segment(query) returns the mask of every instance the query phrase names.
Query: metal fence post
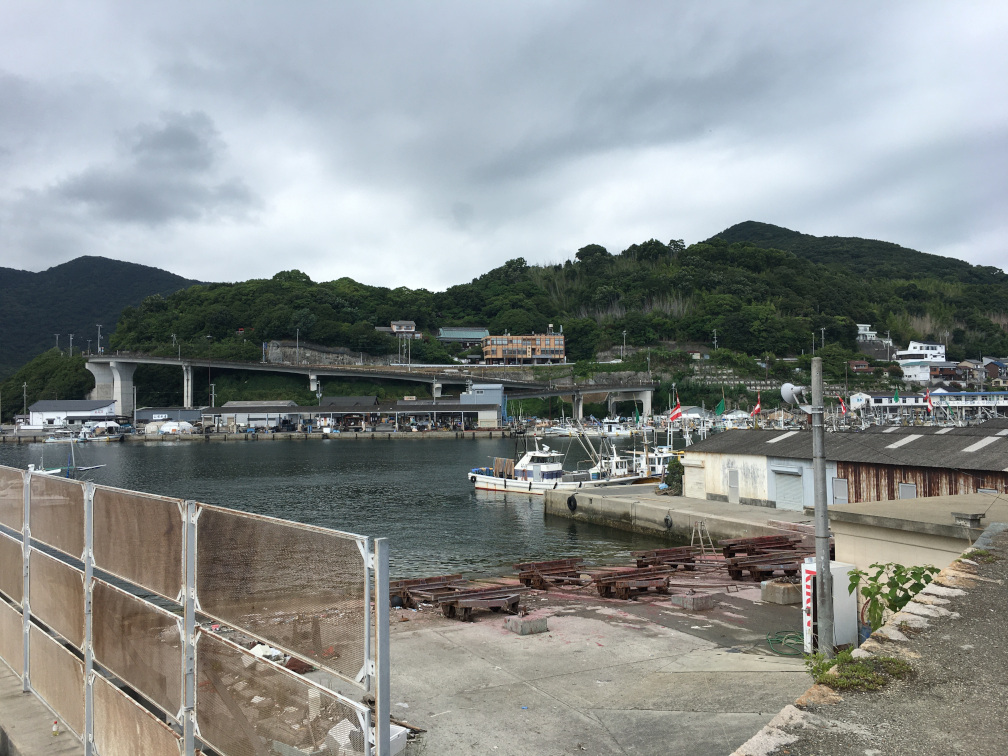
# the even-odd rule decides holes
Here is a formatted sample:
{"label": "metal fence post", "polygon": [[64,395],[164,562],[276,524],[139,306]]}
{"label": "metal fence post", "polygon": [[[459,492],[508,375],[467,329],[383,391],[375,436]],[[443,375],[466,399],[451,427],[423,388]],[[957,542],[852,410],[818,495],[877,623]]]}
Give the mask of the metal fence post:
{"label": "metal fence post", "polygon": [[94,711],[93,688],[94,675],[93,664],[93,638],[92,605],[94,577],[93,573],[94,561],[93,545],[94,539],[94,511],[93,507],[95,487],[93,483],[89,482],[84,485],[84,552],[83,556],[84,574],[84,673],[85,689],[84,748],[85,756],[91,756],[93,752],[94,734]]}
{"label": "metal fence post", "polygon": [[376,710],[375,732],[377,756],[390,756],[390,659],[389,655],[390,643],[389,551],[387,538],[375,538],[375,613],[377,650],[375,690]]}
{"label": "metal fence post", "polygon": [[365,661],[363,682],[366,691],[373,692],[375,670],[373,665],[372,636],[371,583],[373,577],[376,573],[374,556],[370,549],[370,539],[365,538],[362,545],[358,544],[361,549],[365,567],[364,596],[364,610],[365,614],[364,631],[364,655]]}
{"label": "metal fence post", "polygon": [[22,540],[23,570],[22,615],[23,625],[23,662],[22,689],[24,693],[30,692],[30,666],[29,643],[30,621],[30,596],[29,563],[31,547],[30,524],[30,489],[32,473],[29,471],[24,474],[23,481],[23,517]]}
{"label": "metal fence post", "polygon": [[188,499],[185,503],[185,526],[184,549],[185,572],[184,609],[184,636],[183,640],[184,660],[183,744],[185,756],[193,756],[195,752],[195,704],[196,688],[195,655],[196,587],[196,502]]}

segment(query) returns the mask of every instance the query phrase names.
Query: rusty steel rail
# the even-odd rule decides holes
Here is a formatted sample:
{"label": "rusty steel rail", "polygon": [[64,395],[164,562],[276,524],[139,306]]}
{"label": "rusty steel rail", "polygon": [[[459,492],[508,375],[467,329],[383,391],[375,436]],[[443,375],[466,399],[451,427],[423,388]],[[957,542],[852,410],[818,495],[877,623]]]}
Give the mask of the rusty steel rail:
{"label": "rusty steel rail", "polygon": [[578,558],[521,563],[514,565],[519,580],[523,585],[537,589],[544,590],[551,585],[573,584],[580,585],[587,584],[582,577],[584,564],[582,559]]}

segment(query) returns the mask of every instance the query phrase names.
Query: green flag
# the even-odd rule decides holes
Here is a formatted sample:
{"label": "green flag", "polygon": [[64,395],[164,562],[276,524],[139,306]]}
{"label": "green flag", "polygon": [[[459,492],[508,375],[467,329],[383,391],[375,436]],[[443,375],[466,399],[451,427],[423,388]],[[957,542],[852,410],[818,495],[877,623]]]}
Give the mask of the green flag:
{"label": "green flag", "polygon": [[715,414],[720,415],[724,413],[725,409],[725,399],[723,398],[718,404],[715,410]]}
{"label": "green flag", "polygon": [[899,396],[899,391],[897,386],[894,393],[893,400],[894,403],[898,403],[900,399]]}

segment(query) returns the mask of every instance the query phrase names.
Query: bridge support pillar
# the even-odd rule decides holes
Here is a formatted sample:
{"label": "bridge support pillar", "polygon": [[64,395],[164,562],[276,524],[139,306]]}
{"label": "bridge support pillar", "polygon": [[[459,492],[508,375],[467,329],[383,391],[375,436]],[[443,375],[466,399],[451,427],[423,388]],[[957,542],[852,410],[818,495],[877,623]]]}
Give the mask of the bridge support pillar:
{"label": "bridge support pillar", "polygon": [[579,422],[583,420],[584,402],[584,396],[580,393],[575,393],[572,398],[574,419]]}
{"label": "bridge support pillar", "polygon": [[432,383],[432,397],[437,398],[441,397],[443,385],[439,382],[436,381]]}
{"label": "bridge support pillar", "polygon": [[113,400],[114,378],[112,371],[108,365],[99,363],[87,362],[84,367],[95,376],[96,386],[91,392],[91,398],[97,400]]}
{"label": "bridge support pillar", "polygon": [[112,361],[108,364],[114,377],[113,392],[113,398],[116,404],[116,412],[118,416],[128,416],[133,414],[135,408],[133,390],[133,376],[138,364],[131,362]]}
{"label": "bridge support pillar", "polygon": [[192,366],[184,364],[182,367],[183,371],[183,405],[185,409],[193,409],[193,381]]}
{"label": "bridge support pillar", "polygon": [[318,391],[320,384],[317,374],[313,374],[309,373],[309,387],[310,391],[314,393]]}
{"label": "bridge support pillar", "polygon": [[642,416],[645,418],[652,416],[652,406],[653,390],[641,391],[642,407],[643,407]]}

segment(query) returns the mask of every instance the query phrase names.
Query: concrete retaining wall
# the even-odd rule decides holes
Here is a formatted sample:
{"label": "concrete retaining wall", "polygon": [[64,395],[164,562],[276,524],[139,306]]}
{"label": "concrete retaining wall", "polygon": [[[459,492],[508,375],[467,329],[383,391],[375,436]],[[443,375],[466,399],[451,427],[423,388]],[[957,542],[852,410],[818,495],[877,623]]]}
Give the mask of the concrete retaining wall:
{"label": "concrete retaining wall", "polygon": [[[544,497],[546,514],[562,517],[632,532],[667,535],[679,539],[692,533],[695,521],[704,520],[713,539],[759,536],[779,534],[782,530],[767,523],[718,515],[709,511],[699,511],[690,507],[691,499],[680,497],[653,497],[645,500],[634,496],[633,491],[622,488],[617,492],[604,492],[572,493],[568,491],[547,491]],[[773,511],[765,508],[754,508],[767,519]],[[567,502],[573,495],[577,506],[572,511]]]}

